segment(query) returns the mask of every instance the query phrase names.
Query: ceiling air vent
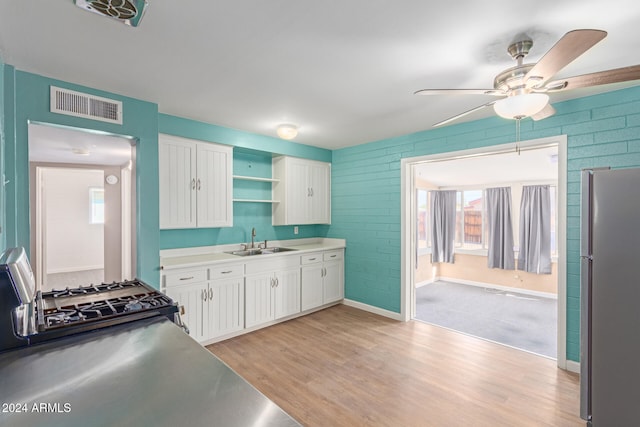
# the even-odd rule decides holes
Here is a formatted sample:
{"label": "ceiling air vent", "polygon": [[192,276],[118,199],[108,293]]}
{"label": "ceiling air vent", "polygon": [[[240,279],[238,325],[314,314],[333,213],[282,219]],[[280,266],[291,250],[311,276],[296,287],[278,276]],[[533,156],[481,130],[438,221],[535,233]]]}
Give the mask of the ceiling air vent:
{"label": "ceiling air vent", "polygon": [[134,27],[138,26],[148,5],[147,0],[75,0],[75,4],[79,7],[88,11],[117,20],[127,25]]}
{"label": "ceiling air vent", "polygon": [[68,115],[118,124],[122,124],[122,102],[78,92],[51,86],[50,112]]}

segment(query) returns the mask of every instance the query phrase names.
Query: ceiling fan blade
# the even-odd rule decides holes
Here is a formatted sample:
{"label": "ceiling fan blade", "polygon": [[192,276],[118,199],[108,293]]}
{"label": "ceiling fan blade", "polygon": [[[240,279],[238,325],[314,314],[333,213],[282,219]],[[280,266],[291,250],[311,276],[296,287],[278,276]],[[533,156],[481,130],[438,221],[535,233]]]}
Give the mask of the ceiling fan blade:
{"label": "ceiling fan blade", "polygon": [[546,86],[549,92],[555,92],[563,90],[567,90],[622,82],[640,80],[640,65],[635,65],[626,67],[571,77],[550,82]]}
{"label": "ceiling fan blade", "polygon": [[502,96],[506,96],[506,93],[504,91],[495,89],[423,89],[415,92],[414,91],[414,95],[483,95]]}
{"label": "ceiling fan blade", "polygon": [[541,120],[549,117],[555,114],[556,110],[555,109],[551,104],[547,104],[541,111],[531,116],[531,118],[535,121]]}
{"label": "ceiling fan blade", "polygon": [[580,56],[600,41],[606,37],[607,32],[600,30],[582,29],[568,32],[550,49],[524,77],[525,82],[530,79],[534,82],[534,86],[539,87],[552,77],[563,68]]}
{"label": "ceiling fan blade", "polygon": [[492,101],[485,104],[479,106],[472,109],[459,114],[434,124],[432,127],[438,127],[446,124],[456,120],[474,112],[482,109],[489,106],[491,106],[497,101]]}

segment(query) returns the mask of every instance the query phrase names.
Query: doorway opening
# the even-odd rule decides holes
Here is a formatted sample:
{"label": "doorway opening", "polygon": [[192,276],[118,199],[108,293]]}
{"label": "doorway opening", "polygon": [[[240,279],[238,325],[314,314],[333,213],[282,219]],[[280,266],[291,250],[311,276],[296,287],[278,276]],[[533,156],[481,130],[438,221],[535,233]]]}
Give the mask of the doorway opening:
{"label": "doorway opening", "polygon": [[[402,172],[403,194],[403,318],[422,320],[556,359],[562,368],[565,364],[565,321],[566,311],[564,237],[565,233],[566,155],[566,136],[556,137],[403,160]],[[510,195],[510,202],[514,257],[517,262],[518,255],[521,200],[524,188],[546,188],[552,201],[551,220],[551,267],[546,271],[526,272],[518,264],[495,267],[488,245],[497,246],[489,232],[487,205],[491,205],[487,195],[494,194],[496,188],[504,188]],[[431,248],[432,234],[441,232],[433,225],[430,209],[435,209],[430,198],[434,193],[448,193],[452,199],[451,223],[455,222],[455,230],[450,233],[453,258],[443,260],[433,256],[434,251],[441,254],[441,248]]]}
{"label": "doorway opening", "polygon": [[44,291],[131,279],[136,267],[133,259],[135,240],[135,144],[131,138],[93,133],[88,131],[30,123],[29,128],[29,144],[31,227],[31,259],[38,289]]}

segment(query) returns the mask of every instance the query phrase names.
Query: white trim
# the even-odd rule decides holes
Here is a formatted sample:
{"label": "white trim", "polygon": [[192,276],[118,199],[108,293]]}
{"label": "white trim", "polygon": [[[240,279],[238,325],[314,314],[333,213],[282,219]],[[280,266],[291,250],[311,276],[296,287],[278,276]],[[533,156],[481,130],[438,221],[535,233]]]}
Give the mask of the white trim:
{"label": "white trim", "polygon": [[[400,318],[405,321],[410,320],[412,307],[415,299],[412,294],[415,290],[414,281],[415,261],[412,255],[412,237],[411,233],[413,218],[411,209],[407,209],[407,198],[415,188],[415,180],[413,180],[414,167],[419,163],[484,155],[490,153],[514,151],[515,143],[504,144],[458,151],[452,151],[435,154],[401,159],[401,166],[401,313]],[[566,286],[566,202],[567,180],[567,135],[562,135],[518,142],[521,149],[558,145],[558,296],[558,319],[557,338],[558,342],[557,365],[563,369],[567,369],[566,351],[566,307],[567,303]]]}
{"label": "white trim", "polygon": [[341,302],[345,305],[359,309],[379,315],[395,320],[402,321],[401,314],[387,310],[377,307],[362,303],[354,300],[345,299]]}
{"label": "white trim", "polygon": [[433,277],[435,278],[430,279],[420,282],[415,285],[415,288],[419,288],[433,283],[440,279],[437,277]]}
{"label": "white trim", "polygon": [[570,360],[567,360],[565,365],[565,369],[570,372],[577,373],[579,374],[580,372],[580,364],[581,363]]}
{"label": "white trim", "polygon": [[47,274],[68,273],[78,272],[83,271],[87,271],[104,269],[104,265],[91,265],[93,266],[88,266],[68,267],[52,269],[47,271]]}
{"label": "white trim", "polygon": [[557,299],[557,294],[526,289],[499,285],[491,283],[480,282],[476,281],[438,276],[436,280],[438,280],[472,286],[486,288],[494,289],[502,291],[511,292],[540,297],[544,298]]}

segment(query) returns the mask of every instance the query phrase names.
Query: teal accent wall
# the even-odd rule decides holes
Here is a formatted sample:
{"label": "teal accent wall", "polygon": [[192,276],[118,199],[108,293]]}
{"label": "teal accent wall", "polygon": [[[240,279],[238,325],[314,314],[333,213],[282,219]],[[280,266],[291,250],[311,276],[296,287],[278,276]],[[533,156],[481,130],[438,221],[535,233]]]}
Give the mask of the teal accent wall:
{"label": "teal accent wall", "polygon": [[[345,238],[348,244],[345,261],[345,298],[399,313],[401,301],[400,264],[401,224],[400,181],[400,159],[514,142],[515,136],[515,122],[493,117],[486,119],[446,127],[333,151],[332,174],[332,224],[328,232],[328,237]],[[579,361],[579,306],[580,170],[587,167],[610,166],[616,168],[640,166],[640,85],[633,88],[554,104],[557,110],[556,116],[537,122],[527,119],[522,122],[521,139],[526,140],[566,134],[568,142],[567,201],[567,360]]]}
{"label": "teal accent wall", "polygon": [[[233,169],[235,175],[266,177],[272,177],[271,161],[274,154],[286,155],[322,161],[331,162],[332,151],[261,135],[253,134],[206,123],[164,114],[159,114],[159,132],[192,139],[234,146],[234,156]],[[295,235],[293,226],[272,226],[272,207],[270,203],[247,202],[234,202],[233,206],[234,216],[233,227],[193,229],[160,230],[160,249],[168,249],[238,243],[251,241],[251,229],[256,228],[256,241],[271,240],[283,240],[299,238],[325,236],[328,226],[309,225],[299,226],[299,233]],[[234,180],[234,198],[259,199],[271,199],[271,184],[251,181]]]}
{"label": "teal accent wall", "polygon": [[[137,191],[140,196],[136,207],[137,213],[137,276],[153,286],[159,287],[158,151],[157,134],[158,113],[156,104],[146,102],[17,70],[13,79],[14,94],[7,94],[9,85],[5,85],[5,97],[13,99],[13,108],[9,111],[5,108],[5,134],[6,138],[5,153],[5,172],[10,182],[6,189],[6,221],[8,231],[6,245],[11,246],[23,246],[29,250],[30,243],[29,208],[28,122],[36,122],[92,130],[132,137],[137,140],[136,179]],[[50,85],[123,101],[123,125],[119,125],[53,113],[49,111]],[[5,74],[5,84],[8,79]]]}
{"label": "teal accent wall", "polygon": [[2,104],[2,166],[6,184],[2,186],[2,223],[3,229],[1,242],[3,249],[15,246],[17,239],[17,234],[15,225],[15,221],[18,214],[15,202],[15,188],[12,184],[11,180],[15,173],[15,137],[14,133],[15,101],[15,70],[13,66],[6,64],[2,64],[2,89],[3,93],[0,101]]}

